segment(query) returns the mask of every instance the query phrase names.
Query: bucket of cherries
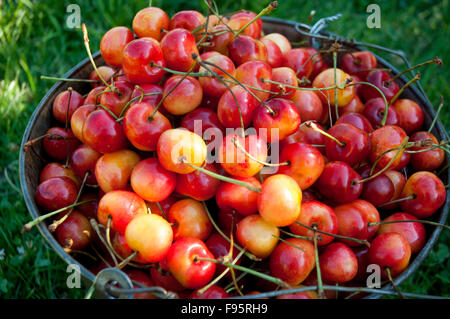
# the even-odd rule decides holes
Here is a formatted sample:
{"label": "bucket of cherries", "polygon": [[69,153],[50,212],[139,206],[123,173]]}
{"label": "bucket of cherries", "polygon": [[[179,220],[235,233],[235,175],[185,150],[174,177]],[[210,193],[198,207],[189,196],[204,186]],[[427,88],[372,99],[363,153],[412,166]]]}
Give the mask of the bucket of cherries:
{"label": "bucket of cherries", "polygon": [[406,81],[404,75],[427,64],[443,65],[439,57],[399,73],[371,52],[339,41],[323,41],[321,48],[312,47],[296,23],[261,17],[277,9],[274,1],[258,13],[243,10],[225,17],[219,14],[213,1],[206,1],[208,14],[186,9],[170,17],[159,7],[147,7],[135,14],[131,28],[117,25],[103,34],[99,53],[91,55],[87,28],[83,25],[84,44],[89,57],[62,78],[41,77],[58,81],[36,109],[25,132],[20,160],[22,190],[33,220],[23,226],[25,232],[36,226],[66,262],[80,264],[85,280],[92,285],[88,295],[143,298],[348,298],[375,297],[385,294],[412,295],[398,290],[397,285],[417,268],[447,224],[448,137],[438,118],[431,105],[415,86],[421,73]]}

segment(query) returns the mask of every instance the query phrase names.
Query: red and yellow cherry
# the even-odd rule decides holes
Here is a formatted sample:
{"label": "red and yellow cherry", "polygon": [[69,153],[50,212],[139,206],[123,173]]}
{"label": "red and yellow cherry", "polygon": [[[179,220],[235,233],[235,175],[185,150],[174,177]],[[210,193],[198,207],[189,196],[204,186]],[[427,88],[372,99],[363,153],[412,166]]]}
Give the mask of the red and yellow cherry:
{"label": "red and yellow cherry", "polygon": [[54,211],[71,205],[75,202],[77,195],[78,190],[77,187],[71,178],[63,176],[59,177],[53,177],[46,180],[37,186],[35,194],[35,199],[38,206],[44,210],[49,211]]}
{"label": "red and yellow cherry", "polygon": [[283,98],[289,99],[294,101],[294,97],[296,92],[302,92],[293,88],[287,87],[285,85],[293,86],[298,88],[298,81],[297,77],[295,73],[291,68],[287,67],[278,67],[272,69],[272,81],[276,82],[283,83],[283,85],[272,83],[270,91],[278,93],[270,95],[273,97],[276,97],[281,94]]}
{"label": "red and yellow cherry", "polygon": [[[416,153],[411,153],[410,163],[414,170],[419,171],[431,171],[435,170],[440,167],[443,163],[445,159],[445,152],[440,148],[429,149],[432,147],[423,146],[425,147],[413,147],[408,150],[413,151],[420,151],[430,149],[430,150],[424,152]],[[419,131],[411,135],[409,141],[412,142],[418,142],[424,140],[431,140],[432,143],[438,145],[439,143],[435,136],[433,134],[426,131]]]}
{"label": "red and yellow cherry", "polygon": [[349,112],[350,113],[346,113],[339,117],[335,124],[339,124],[344,123],[350,124],[358,128],[359,129],[364,131],[368,134],[370,134],[373,130],[373,128],[369,120],[363,115],[359,113]]}
{"label": "red and yellow cherry", "polygon": [[323,156],[318,149],[310,145],[301,143],[291,143],[283,147],[279,159],[280,163],[288,162],[289,165],[278,166],[278,173],[287,175],[293,178],[298,184],[301,189],[304,190],[313,185],[322,173],[325,165],[325,161]]}
{"label": "red and yellow cherry", "polygon": [[[231,175],[238,177],[251,177],[258,173],[264,165],[260,162],[266,160],[268,151],[266,142],[256,135],[249,135],[244,138],[236,134],[228,134],[224,139],[219,148],[219,161],[224,170]],[[251,158],[246,154],[250,154],[253,157]],[[246,153],[241,150],[245,149]]]}
{"label": "red and yellow cherry", "polygon": [[194,291],[188,298],[189,299],[224,299],[229,297],[229,295],[224,289],[219,286],[215,285],[213,285],[201,294],[198,293],[198,291]]}
{"label": "red and yellow cherry", "polygon": [[319,121],[321,120],[324,109],[319,97],[315,92],[311,91],[299,90],[295,90],[295,91],[292,97],[292,101],[296,107],[299,114],[303,122],[311,120]]}
{"label": "red and yellow cherry", "polygon": [[[251,215],[257,213],[258,207],[257,209],[258,193],[251,191],[245,187],[232,183],[224,182],[220,184],[217,190],[216,197],[216,202],[218,206],[221,211],[231,211],[235,210],[237,212],[241,215],[246,216]],[[236,179],[243,182],[248,183],[256,187],[260,187],[261,185],[257,179],[253,177],[233,177]]]}
{"label": "red and yellow cherry", "polygon": [[128,143],[124,133],[122,125],[115,121],[115,120],[105,109],[97,109],[88,114],[85,120],[82,131],[83,138],[83,142],[98,152],[103,153],[108,153],[117,151],[126,148]]}
{"label": "red and yellow cherry", "polygon": [[[352,206],[360,211],[363,216],[367,219],[368,223],[378,223],[380,220],[380,215],[377,209],[374,205],[367,201],[365,200],[359,199],[352,202]],[[372,225],[367,227],[368,237],[370,239],[375,235],[379,227],[378,225]]]}
{"label": "red and yellow cherry", "polygon": [[[225,257],[229,255],[230,249],[230,243],[222,236],[218,233],[213,233],[208,239],[205,243],[211,253],[213,254],[216,259]],[[216,267],[216,275],[220,275],[228,268],[224,266],[219,264]],[[238,254],[238,250],[234,247],[233,248],[230,262],[236,258]],[[236,261],[235,265],[240,265],[242,260],[241,258]],[[231,274],[229,271],[226,276],[231,278]]]}
{"label": "red and yellow cherry", "polygon": [[161,287],[169,291],[178,292],[185,290],[185,289],[175,278],[170,272],[167,265],[167,258],[165,258],[158,263],[158,267],[154,267],[150,268],[150,272],[151,278],[156,285]]}
{"label": "red and yellow cherry", "polygon": [[267,50],[267,61],[272,68],[277,68],[282,66],[284,61],[283,56],[283,52],[282,54],[281,50],[275,42],[271,40],[266,38],[267,39],[262,39],[261,41],[265,46]]}
{"label": "red and yellow cherry", "polygon": [[254,214],[245,217],[238,223],[237,227],[236,236],[238,241],[244,248],[248,249],[251,253],[260,258],[266,258],[271,255],[278,242],[279,230],[276,226],[266,221],[258,214]]}
{"label": "red and yellow cherry", "polygon": [[350,124],[344,123],[339,123],[331,127],[328,132],[331,135],[344,145],[339,145],[336,141],[330,138],[325,140],[325,150],[327,158],[332,161],[342,161],[347,163],[352,166],[365,160],[369,153],[370,149],[368,133]]}
{"label": "red and yellow cherry", "polygon": [[310,54],[308,52],[305,48],[296,48],[290,50],[284,54],[284,61],[283,66],[292,68],[300,80],[304,77],[308,78],[311,74],[313,69],[313,64],[310,58]]}
{"label": "red and yellow cherry", "polygon": [[290,100],[279,98],[274,98],[260,105],[255,114],[253,121],[253,125],[263,139],[264,139],[261,129],[266,130],[266,141],[270,143],[279,141],[294,133],[298,128],[301,122],[300,114],[294,104]]}
{"label": "red and yellow cherry", "polygon": [[[248,89],[262,101],[267,100],[270,94],[268,91],[271,87],[271,83],[266,82],[263,80],[271,80],[272,76],[272,69],[269,64],[261,61],[249,61],[239,65],[236,69],[235,76],[236,80],[240,82],[244,85],[247,85],[253,87]],[[255,88],[260,90],[253,89]],[[265,90],[267,91],[260,91]]]}
{"label": "red and yellow cherry", "polygon": [[70,128],[53,127],[47,130],[46,135],[43,139],[43,147],[46,153],[51,157],[57,160],[64,161],[80,144],[80,142],[75,136]]}
{"label": "red and yellow cherry", "polygon": [[200,107],[185,115],[180,123],[180,127],[182,127],[201,136],[206,140],[210,139],[212,143],[215,139],[215,135],[220,133],[223,134],[225,130],[218,118],[217,113],[212,110],[204,107]]}
{"label": "red and yellow cherry", "polygon": [[[165,67],[165,61],[162,49],[158,41],[152,38],[146,37],[144,38],[136,39],[129,43],[125,48],[123,52],[123,68],[126,75],[133,83],[144,84],[144,83],[157,84],[162,78],[165,73],[165,71],[158,67],[159,66]],[[152,66],[152,63],[157,66]]]}
{"label": "red and yellow cherry", "polygon": [[101,105],[105,106],[114,113],[117,117],[121,115],[123,109],[129,101],[131,97],[133,91],[133,87],[131,83],[126,81],[116,81],[114,85],[117,91],[116,92],[112,92],[108,90],[101,95],[99,100]]}
{"label": "red and yellow cherry", "polygon": [[[368,158],[371,163],[375,163],[376,160],[385,152],[391,149],[400,147],[404,141],[407,136],[405,131],[401,128],[397,126],[390,125],[386,125],[373,131],[370,137],[370,142],[371,146]],[[387,166],[388,163],[399,153],[396,159],[392,163],[390,167],[391,169],[395,169],[399,165],[401,161],[401,156],[405,150],[393,150],[388,152],[381,157],[375,166],[381,169]]]}
{"label": "red and yellow cherry", "polygon": [[163,95],[166,97],[163,102],[165,109],[170,113],[176,115],[183,115],[192,111],[198,107],[202,101],[203,95],[202,87],[197,79],[189,76],[185,77],[181,75],[174,75],[165,82],[163,90]]}
{"label": "red and yellow cherry", "polygon": [[411,247],[407,239],[401,234],[394,232],[384,233],[377,236],[371,243],[368,253],[368,259],[369,263],[379,265],[381,268],[381,274],[383,278],[387,278],[386,268],[389,268],[392,277],[396,276],[402,272],[408,266],[411,254]]}
{"label": "red and yellow cherry", "polygon": [[371,52],[367,51],[360,51],[352,53],[348,53],[343,56],[341,62],[342,69],[347,73],[352,75],[355,74],[359,76],[363,80],[365,80],[370,71],[367,70],[371,69],[375,69],[377,65],[377,61],[375,57]]}
{"label": "red and yellow cherry", "polygon": [[168,221],[174,226],[172,226],[174,237],[174,241],[184,237],[197,238],[203,241],[207,239],[211,233],[212,229],[212,224],[203,205],[199,202],[193,199],[183,199],[178,201],[172,205],[168,213]]}
{"label": "red and yellow cherry", "polygon": [[123,128],[126,136],[133,146],[142,151],[152,151],[156,150],[158,140],[161,134],[165,131],[172,128],[170,121],[158,111],[154,112],[155,108],[150,103],[142,102],[133,105],[126,111],[123,121]]}
{"label": "red and yellow cherry", "polygon": [[160,163],[157,158],[148,158],[141,161],[132,169],[130,180],[131,186],[136,193],[145,200],[149,202],[159,202],[165,200],[174,191],[176,183],[176,174],[165,169]]}
{"label": "red and yellow cherry", "polygon": [[[368,119],[372,126],[377,128],[380,127],[385,115],[386,109],[386,105],[384,101],[381,97],[377,97],[369,100],[365,103],[365,107],[362,113]],[[399,125],[399,116],[397,110],[390,106],[388,108],[388,113],[386,119],[386,125]]]}
{"label": "red and yellow cherry", "polygon": [[[321,133],[316,131],[310,126],[304,125],[300,125],[297,131],[287,137],[280,142],[280,146],[282,150],[287,144],[294,143],[300,143],[316,145],[325,145],[325,141],[326,137]],[[316,122],[316,127],[324,131],[326,129],[321,125]],[[321,147],[320,149],[322,152],[323,150]]]}
{"label": "red and yellow cherry", "polygon": [[160,41],[162,37],[162,30],[167,30],[169,26],[169,18],[167,14],[161,9],[156,7],[148,7],[139,11],[135,16],[132,23],[132,28],[135,33],[139,38],[146,37],[154,38],[158,41]]}
{"label": "red and yellow cherry", "polygon": [[[228,21],[228,26],[234,31],[238,31],[246,25],[253,19],[256,17],[256,13],[249,11],[243,11],[236,13],[231,16]],[[261,36],[262,29],[263,23],[261,17],[253,22],[243,30],[241,34],[249,36],[258,40]]]}
{"label": "red and yellow cherry", "polygon": [[[73,210],[68,216],[56,229],[55,234],[58,241],[62,246],[70,249],[77,250],[83,249],[87,247],[91,242],[91,234],[93,234],[92,228],[88,219],[82,214],[76,210]],[[67,213],[63,211],[60,215],[61,218]]]}
{"label": "red and yellow cherry", "polygon": [[[218,179],[199,171],[195,171],[188,174],[177,174],[176,179],[176,187],[175,189],[178,194],[185,196],[187,196],[199,201],[205,201],[210,199],[215,196],[221,183]],[[219,174],[219,170],[217,168],[214,164],[205,163],[203,168],[214,173]]]}
{"label": "red and yellow cherry", "polygon": [[[344,84],[347,80],[352,77],[340,69],[336,69],[336,84],[334,78],[334,68],[330,68],[323,71],[317,75],[312,84],[314,88],[325,88],[329,87],[340,86]],[[339,107],[343,107],[351,102],[355,95],[355,86],[347,86],[346,88],[337,88],[337,104]],[[327,105],[329,100],[330,105],[335,106],[335,90],[333,87],[332,89],[322,90],[320,91],[324,94],[319,93],[318,95],[321,100],[323,104]]]}
{"label": "red and yellow cherry", "polygon": [[125,238],[127,243],[132,250],[139,252],[140,257],[148,263],[158,262],[164,259],[168,253],[173,241],[173,234],[172,229],[169,223],[159,215],[151,214],[141,214],[134,217],[127,225],[125,231]]}
{"label": "red and yellow cherry", "polygon": [[90,73],[89,78],[92,81],[98,81],[96,82],[91,82],[90,84],[92,88],[101,87],[103,87],[104,84],[101,78],[108,83],[110,82],[111,78],[115,75],[116,71],[114,68],[107,66],[99,66],[101,67],[97,67],[97,71],[95,71],[95,70]]}
{"label": "red and yellow cherry", "polygon": [[394,213],[382,221],[384,222],[399,221],[401,222],[396,223],[388,223],[380,225],[377,234],[389,233],[394,232],[398,233],[402,235],[406,238],[410,245],[412,254],[418,253],[423,247],[426,241],[426,231],[424,225],[420,223],[416,222],[403,222],[400,221],[413,220],[418,220],[415,216],[405,213],[400,212],[398,213]]}
{"label": "red and yellow cherry", "polygon": [[317,184],[318,191],[325,197],[339,204],[351,202],[359,197],[363,189],[363,185],[358,181],[362,181],[360,175],[355,171],[347,163],[339,161],[332,161],[326,164],[321,176],[319,178]]}
{"label": "red and yellow cherry", "polygon": [[[204,54],[216,53],[204,59],[202,54],[202,60],[213,64],[217,66],[207,65],[209,69],[215,73],[222,78],[222,81],[216,78],[207,76],[205,77],[199,77],[199,81],[205,95],[212,97],[219,98],[227,91],[227,86],[223,83],[223,80],[231,80],[230,75],[234,76],[235,71],[235,67],[232,60],[228,57],[214,51],[211,51]],[[207,70],[204,66],[200,66],[199,73],[207,72]],[[230,83],[226,85],[231,86]]]}
{"label": "red and yellow cherry", "polygon": [[188,163],[191,165],[199,167],[204,163],[207,155],[207,150],[205,142],[200,136],[185,129],[179,128],[175,129],[169,129],[162,133],[157,144],[157,153],[159,161],[163,167],[170,171],[181,174],[187,174],[192,172],[196,169],[184,163]]}
{"label": "red and yellow cherry", "polygon": [[196,44],[196,40],[193,34],[189,31],[184,29],[178,28],[170,31],[165,35],[161,42],[161,46],[164,57],[164,60],[168,68],[178,71],[185,72],[189,71],[196,63],[192,57],[194,53],[199,57],[199,52]]}
{"label": "red and yellow cherry", "polygon": [[[374,85],[383,93],[385,97],[388,102],[392,99],[399,90],[398,84],[394,81],[388,82],[391,78],[387,72],[383,70],[372,70],[367,76],[366,81]],[[361,95],[364,100],[367,101],[374,98],[382,97],[381,93],[373,87],[368,85],[361,86]]]}
{"label": "red and yellow cherry", "polygon": [[347,113],[363,113],[364,107],[365,107],[358,95],[357,91],[354,93],[356,93],[354,97],[348,104],[344,106],[339,108],[338,113],[339,111],[339,115],[344,115]]}
{"label": "red and yellow cherry", "polygon": [[132,151],[127,149],[124,149],[116,152],[105,154],[97,160],[95,167],[95,176],[98,184],[102,190],[106,193],[113,190],[126,189],[128,188],[130,178],[133,168],[139,163],[140,159],[139,155]]}
{"label": "red and yellow cherry", "polygon": [[[338,230],[338,224],[336,214],[332,208],[316,200],[311,200],[303,203],[302,202],[301,211],[297,219],[298,222],[304,225],[311,227],[316,226],[318,230],[333,234],[337,234]],[[289,228],[294,234],[307,237],[314,237],[314,231],[295,223],[294,223],[289,226]],[[328,244],[335,239],[331,235],[320,234],[320,238],[317,243],[320,247]]]}
{"label": "red and yellow cherry", "polygon": [[89,92],[84,101],[84,105],[90,105],[88,104],[95,105],[99,104],[100,98],[100,97],[103,93],[104,92],[110,90],[107,87],[102,85],[103,86],[98,86],[94,88],[90,91]]}
{"label": "red and yellow cherry", "polygon": [[258,107],[259,103],[250,93],[240,86],[235,86],[223,94],[218,103],[217,110],[217,115],[220,122],[224,127],[231,128],[241,128],[241,116],[244,128],[247,128],[252,122],[255,112]]}
{"label": "red and yellow cherry", "polygon": [[270,223],[280,227],[291,225],[298,217],[300,213],[302,194],[301,190],[296,181],[290,176],[282,174],[277,174],[269,177],[264,181],[261,188],[261,192],[258,197],[257,205],[259,213],[264,220]]}
{"label": "red and yellow cherry", "polygon": [[83,105],[76,110],[73,114],[71,118],[70,125],[73,133],[77,139],[83,142],[84,142],[83,135],[83,128],[85,120],[90,113],[96,109],[94,105],[92,104],[85,104],[87,105]]}
{"label": "red and yellow cherry", "polygon": [[69,89],[58,94],[53,102],[52,109],[52,113],[54,118],[60,123],[66,123],[66,121],[70,121],[72,116],[76,109],[77,109],[84,104],[84,99],[81,94],[74,90],[70,91]]}
{"label": "red and yellow cherry", "polygon": [[314,247],[310,241],[298,238],[290,238],[285,241],[279,243],[270,256],[270,271],[273,276],[282,280],[291,285],[297,285],[303,282],[315,266]]}
{"label": "red and yellow cherry", "polygon": [[216,267],[215,263],[211,261],[201,260],[200,258],[214,259],[213,255],[206,246],[204,242],[196,238],[182,238],[175,241],[170,248],[167,257],[167,264],[170,271],[173,275],[185,288],[192,289],[199,289],[208,283],[214,275]]}
{"label": "red and yellow cherry", "polygon": [[402,211],[406,212],[415,216],[418,218],[426,218],[434,214],[444,203],[446,199],[446,189],[441,179],[431,172],[423,171],[415,173],[409,177],[403,189],[401,198],[409,197],[413,197],[401,202]]}
{"label": "red and yellow cherry", "polygon": [[329,283],[345,283],[351,281],[356,275],[358,271],[358,261],[353,251],[345,244],[336,242],[325,247],[319,258],[320,268],[323,280]]}
{"label": "red and yellow cherry", "polygon": [[229,31],[228,27],[224,25],[217,25],[210,29],[212,31],[210,31],[213,36],[211,40],[209,41],[213,44],[212,45],[205,48],[206,51],[216,51],[224,55],[228,55],[228,45],[233,41],[234,37],[233,33]]}
{"label": "red and yellow cherry", "polygon": [[238,66],[246,62],[251,61],[260,61],[268,63],[268,51],[266,45],[261,41],[246,35],[242,35],[235,38],[228,46],[228,55],[234,63]]}
{"label": "red and yellow cherry", "polygon": [[279,33],[270,33],[262,37],[263,40],[266,39],[273,41],[280,49],[283,55],[287,52],[292,49],[292,47],[290,41],[283,35]]}
{"label": "red and yellow cherry", "polygon": [[66,167],[62,164],[54,162],[46,164],[42,170],[41,170],[39,178],[39,183],[43,183],[45,181],[53,177],[68,177],[74,182],[78,189],[81,185],[80,181],[74,171],[72,167]]}
{"label": "red and yellow cherry", "polygon": [[[206,20],[205,16],[199,12],[194,10],[184,10],[178,12],[171,17],[169,24],[169,30],[180,28],[185,29],[189,31],[193,31],[197,29],[198,32],[204,32],[204,28],[198,29],[205,24]],[[198,40],[203,36],[204,35],[199,35]]]}
{"label": "red and yellow cherry", "polygon": [[123,58],[123,53],[124,49],[128,43],[134,40],[134,36],[131,30],[123,26],[114,27],[106,32],[103,36],[100,43],[100,51],[102,56],[106,63],[112,66],[121,68],[122,64]]}
{"label": "red and yellow cherry", "polygon": [[87,172],[88,174],[86,183],[90,185],[96,185],[97,183],[95,175],[95,167],[97,161],[102,155],[87,145],[83,144],[73,151],[70,158],[70,166],[79,179],[83,179]]}
{"label": "red and yellow cherry", "polygon": [[[390,201],[394,201],[395,200],[400,199],[400,197],[407,180],[405,176],[401,172],[394,170],[388,170],[384,172],[384,175],[388,177],[391,181],[394,187],[394,193]],[[392,203],[387,205],[383,205],[383,208],[389,210],[397,208],[399,205],[399,203]]]}
{"label": "red and yellow cherry", "polygon": [[398,125],[405,130],[405,132],[409,135],[422,129],[424,121],[424,113],[421,107],[415,102],[409,99],[399,99],[391,106],[396,110],[398,117],[399,122]]}

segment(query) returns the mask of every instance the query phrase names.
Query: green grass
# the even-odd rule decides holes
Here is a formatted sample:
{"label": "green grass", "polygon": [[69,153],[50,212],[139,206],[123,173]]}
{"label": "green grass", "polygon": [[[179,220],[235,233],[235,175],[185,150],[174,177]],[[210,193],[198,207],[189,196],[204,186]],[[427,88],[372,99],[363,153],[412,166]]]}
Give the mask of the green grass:
{"label": "green grass", "polygon": [[[39,79],[40,74],[62,75],[86,56],[80,32],[65,28],[66,6],[71,3],[78,3],[81,9],[82,19],[88,26],[92,51],[98,50],[101,36],[110,27],[120,25],[130,26],[135,12],[148,5],[148,1],[107,0],[103,1],[34,1],[28,0],[18,1],[0,0],[0,131],[2,135],[0,142],[0,166],[2,170],[0,185],[0,296],[6,298],[81,298],[85,291],[81,289],[70,290],[66,286],[66,265],[47,245],[37,230],[22,235],[19,230],[30,219],[21,196],[6,181],[3,172],[6,167],[12,180],[17,184],[17,162],[22,134],[29,118],[35,107],[53,83]],[[278,9],[271,16],[303,22],[307,22],[311,10],[317,11],[313,22],[322,17],[343,13],[343,18],[330,24],[328,30],[344,36],[404,51],[413,65],[437,56],[444,60],[444,67],[432,66],[421,72],[423,76],[421,82],[431,101],[437,106],[440,94],[448,101],[450,90],[448,83],[450,73],[445,61],[450,55],[448,43],[449,29],[449,1],[387,1],[379,2],[381,9],[381,29],[367,29],[366,24],[366,6],[374,1],[314,1],[280,0]],[[408,292],[450,296],[449,284],[450,258],[448,247],[450,237],[448,232],[443,232],[438,243],[420,268],[399,288]],[[186,0],[156,1],[152,4],[161,7],[170,15],[185,8],[205,10],[200,1],[196,4]],[[229,12],[244,8],[258,12],[266,2],[250,0],[234,1],[219,1],[221,12]],[[445,107],[440,117],[446,128],[450,123],[450,112]],[[386,55],[387,59],[402,69],[397,60]]]}

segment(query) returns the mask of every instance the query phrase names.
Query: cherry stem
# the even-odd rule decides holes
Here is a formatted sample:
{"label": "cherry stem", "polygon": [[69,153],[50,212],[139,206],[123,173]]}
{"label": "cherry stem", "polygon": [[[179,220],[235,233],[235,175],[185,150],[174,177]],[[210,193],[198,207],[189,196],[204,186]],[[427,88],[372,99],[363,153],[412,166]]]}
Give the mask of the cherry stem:
{"label": "cherry stem", "polygon": [[107,250],[111,257],[115,265],[117,266],[118,264],[116,257],[116,253],[112,247],[113,246],[109,246],[105,239],[103,237],[100,231],[99,226],[97,222],[94,218],[90,218],[90,223],[95,232],[96,232],[97,236],[103,244]]}
{"label": "cherry stem", "polygon": [[241,271],[246,272],[252,275],[268,281],[280,286],[287,288],[292,288],[289,284],[282,280],[278,278],[268,275],[262,273],[249,268],[238,265],[234,265],[231,263],[225,262],[218,260],[209,258],[197,257],[196,257],[195,261],[206,261],[224,265],[224,266],[232,268]]}
{"label": "cherry stem", "polygon": [[444,105],[444,100],[442,95],[439,97],[441,98],[441,102],[436,112],[436,114],[428,130],[428,132],[431,132],[433,129],[438,118],[439,114],[442,109]]}
{"label": "cherry stem", "polygon": [[388,267],[386,267],[385,270],[388,277],[388,279],[391,284],[399,296],[403,299],[407,299],[403,294],[398,288],[394,282],[392,277],[391,275],[390,268]]}
{"label": "cherry stem", "polygon": [[282,229],[279,229],[280,231],[281,232],[292,237],[297,238],[303,239],[306,240],[313,241],[313,237],[310,237],[297,235]]}
{"label": "cherry stem", "polygon": [[[158,95],[162,95],[162,92],[153,92],[151,93],[144,93],[131,99],[128,102],[124,107],[121,112],[118,118],[117,117],[117,121],[119,121],[123,120],[124,116],[125,113],[131,104],[138,99],[140,99],[139,103],[142,101],[143,97],[148,96]],[[143,88],[138,87],[141,89]]]}
{"label": "cherry stem", "polygon": [[411,199],[415,199],[416,198],[412,195],[402,198],[394,200],[381,204],[376,207],[380,208],[393,204],[394,204],[407,200]]}
{"label": "cherry stem", "polygon": [[336,142],[339,146],[344,147],[347,145],[336,138],[327,132],[321,129],[312,121],[307,121],[303,123],[303,124],[309,128],[313,129],[314,131],[319,133],[327,137]]}
{"label": "cherry stem", "polygon": [[[399,157],[402,152],[407,146],[409,137],[406,137],[399,148],[395,155],[388,163],[385,167],[376,173],[364,179],[354,182],[357,184],[364,183],[382,174],[389,169],[389,168],[395,160]],[[385,155],[381,155],[381,157],[377,158],[370,172],[370,174],[372,174],[374,167],[375,169],[377,162]]]}
{"label": "cherry stem", "polygon": [[319,233],[333,237],[346,240],[357,242],[357,243],[367,245],[365,246],[370,247],[370,243],[366,240],[359,239],[345,236],[340,235],[326,232],[306,225],[298,221],[295,221],[295,223],[299,225],[315,232]]}
{"label": "cherry stem", "polygon": [[319,298],[324,299],[325,295],[324,294],[323,284],[322,279],[320,265],[318,250],[317,239],[317,232],[318,230],[316,225],[313,229],[314,231],[314,235],[313,239],[314,245],[314,251],[316,267],[317,277],[317,289]]}
{"label": "cherry stem", "polygon": [[338,100],[337,79],[337,52],[335,51],[333,51],[333,61],[334,77],[334,81],[335,87],[334,91],[335,107],[336,119],[340,118],[339,117],[338,104]]}
{"label": "cherry stem", "polygon": [[212,7],[212,3],[215,7],[216,5],[214,1],[209,2],[211,1],[207,0],[204,0],[204,2],[207,6],[219,20],[223,25],[225,25],[232,34],[235,35],[235,31],[231,29],[231,27],[223,20],[222,16],[220,16],[218,11],[217,8],[218,7],[214,8]]}
{"label": "cherry stem", "polygon": [[184,164],[197,170],[205,174],[223,181],[239,185],[244,187],[254,192],[259,193],[261,192],[261,187],[257,187],[249,183],[248,183],[231,178],[212,172],[201,167],[199,167],[187,162],[186,161],[184,157],[182,157],[182,160]]}
{"label": "cherry stem", "polygon": [[139,254],[139,252],[135,251],[129,256],[123,260],[115,267],[119,269],[119,270],[123,268],[130,263],[131,260]]}
{"label": "cherry stem", "polygon": [[236,32],[235,37],[237,37],[250,25],[261,17],[270,13],[277,8],[277,1],[273,1],[265,8],[260,12],[252,19],[238,31]]}
{"label": "cherry stem", "polygon": [[276,238],[277,240],[281,240],[280,241],[289,245],[292,247],[293,247],[302,251],[305,252],[305,250],[298,246],[293,244],[282,238],[273,234],[272,233],[272,237]]}
{"label": "cherry stem", "polygon": [[66,78],[53,77],[41,75],[40,78],[40,79],[45,80],[59,81],[70,82],[80,82],[93,83],[97,82],[98,84],[98,80],[84,79]]}
{"label": "cherry stem", "polygon": [[[69,116],[70,104],[72,96],[73,91],[72,87],[70,87],[66,90],[69,92],[69,96],[67,105],[66,110],[65,128],[67,130],[69,123]],[[68,154],[67,156],[69,156]]]}
{"label": "cherry stem", "polygon": [[443,172],[448,171],[446,170],[450,167],[450,163],[446,165],[436,174],[438,176],[442,174]]}
{"label": "cherry stem", "polygon": [[434,63],[440,66],[442,66],[442,60],[441,60],[437,57],[433,59],[422,63],[412,67],[396,75],[387,81],[386,80],[386,85],[390,85],[389,84],[405,74],[413,70],[426,65]]}
{"label": "cherry stem", "polygon": [[249,158],[254,161],[255,161],[260,164],[270,167],[274,167],[285,166],[290,165],[290,162],[276,163],[269,163],[262,161],[259,160],[246,151],[244,147],[239,144],[239,143],[234,136],[231,140],[236,147],[236,148],[242,152]]}
{"label": "cherry stem", "polygon": [[160,210],[162,215],[164,218],[165,219],[167,220],[167,218],[166,214],[164,210],[159,202],[156,202],[156,204]]}
{"label": "cherry stem", "polygon": [[404,91],[405,89],[417,81],[420,80],[421,76],[420,72],[418,72],[416,76],[405,84],[395,95],[391,100],[389,104],[390,105],[394,104],[394,103],[398,98]]}
{"label": "cherry stem", "polygon": [[[165,67],[158,65],[153,62],[151,62],[150,65],[150,67],[156,67],[161,69],[169,73],[175,74],[178,75],[187,75],[188,73],[189,72],[178,71]],[[208,72],[191,72],[189,75],[193,77],[205,77],[209,76]]]}
{"label": "cherry stem", "polygon": [[[388,224],[400,223],[409,222],[419,223],[433,225],[433,226],[442,227],[448,230],[450,230],[450,226],[439,223],[426,220],[391,220],[393,221],[388,221],[372,222],[368,223],[368,227],[373,226]],[[403,200],[416,198],[414,196],[410,196],[408,197],[401,199]]]}
{"label": "cherry stem", "polygon": [[99,107],[103,109],[111,115],[111,117],[113,117],[115,121],[118,121],[118,117],[107,107],[101,104],[97,104],[96,107]]}
{"label": "cherry stem", "polygon": [[[218,226],[212,217],[207,206],[205,202],[202,202],[209,219],[211,222],[216,231],[226,240],[231,244],[231,242],[230,238],[228,238]],[[245,255],[250,259],[256,261],[260,261],[261,259],[250,253],[245,249],[233,242],[233,246],[241,252],[244,251]]]}

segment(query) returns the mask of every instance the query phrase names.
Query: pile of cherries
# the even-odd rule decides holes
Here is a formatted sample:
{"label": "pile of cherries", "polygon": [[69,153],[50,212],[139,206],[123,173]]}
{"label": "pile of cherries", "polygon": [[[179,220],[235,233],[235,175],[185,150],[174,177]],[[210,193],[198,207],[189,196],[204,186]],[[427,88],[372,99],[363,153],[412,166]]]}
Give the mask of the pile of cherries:
{"label": "pile of cherries", "polygon": [[[53,102],[53,117],[56,124],[41,137],[26,144],[30,149],[41,139],[47,163],[41,172],[35,198],[44,215],[24,226],[26,230],[52,215],[53,222],[49,227],[66,251],[81,256],[90,255],[98,261],[89,267],[95,274],[105,267],[117,267],[124,270],[133,281],[145,286],[159,286],[184,298],[221,298],[310,285],[319,286],[319,290],[286,295],[278,298],[322,298],[321,285],[365,286],[368,264],[380,265],[382,280],[387,281],[404,271],[413,256],[422,250],[427,238],[426,230],[421,220],[431,217],[446,201],[446,188],[436,172],[443,166],[447,145],[424,128],[424,112],[414,100],[398,98],[402,90],[386,69],[380,68],[374,55],[368,51],[352,52],[335,45],[320,51],[310,47],[293,47],[286,37],[278,33],[263,34],[261,16],[273,10],[277,3],[272,3],[259,14],[242,10],[226,18],[215,13],[211,6],[207,16],[192,10],[180,11],[170,18],[161,8],[149,7],[137,12],[131,29],[122,25],[105,32],[99,49],[106,65],[94,68],[88,80],[93,89],[85,96],[70,88],[60,93]],[[138,293],[135,298],[156,298],[151,293]],[[86,47],[92,63],[86,29],[83,26]],[[326,290],[327,297],[333,298],[336,293]]]}

